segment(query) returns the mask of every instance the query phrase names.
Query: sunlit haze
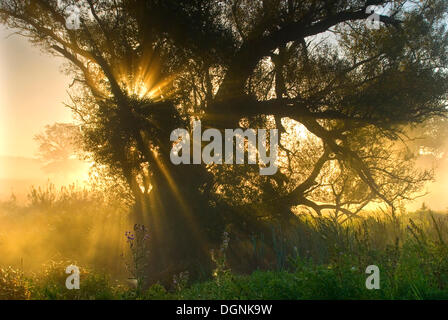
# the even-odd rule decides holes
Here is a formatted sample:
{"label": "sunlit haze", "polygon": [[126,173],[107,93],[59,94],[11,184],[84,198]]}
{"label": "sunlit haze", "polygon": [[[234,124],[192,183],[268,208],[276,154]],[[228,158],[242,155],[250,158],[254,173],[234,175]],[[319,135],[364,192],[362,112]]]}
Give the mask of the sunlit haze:
{"label": "sunlit haze", "polygon": [[[0,198],[8,197],[12,191],[19,194],[26,192],[30,183],[36,184],[45,182],[50,177],[41,170],[41,164],[35,159],[38,146],[32,137],[43,131],[45,126],[57,122],[72,122],[71,111],[62,104],[69,98],[66,92],[70,83],[70,78],[66,76],[60,71],[63,60],[46,55],[33,46],[25,39],[0,26],[0,148]],[[74,176],[69,174],[69,178],[52,177],[61,183],[66,182],[72,182]]]}

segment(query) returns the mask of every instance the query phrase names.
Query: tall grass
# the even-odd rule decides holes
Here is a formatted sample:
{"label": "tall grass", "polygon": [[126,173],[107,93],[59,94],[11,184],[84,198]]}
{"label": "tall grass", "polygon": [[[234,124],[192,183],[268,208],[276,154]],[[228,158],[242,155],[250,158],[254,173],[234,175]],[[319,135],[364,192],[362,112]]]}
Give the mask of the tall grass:
{"label": "tall grass", "polygon": [[28,203],[20,206],[14,199],[0,204],[0,266],[12,266],[24,272],[30,272],[39,271],[42,265],[51,260],[57,261],[67,259],[102,271],[106,271],[116,276],[126,277],[126,273],[123,269],[121,254],[127,250],[123,234],[130,225],[126,208],[119,203],[112,202],[103,191],[81,188],[74,185],[57,189],[51,183],[43,187],[31,188],[28,198]]}
{"label": "tall grass", "polygon": [[[145,276],[139,268],[141,253],[137,243],[144,243],[147,238],[146,228],[141,234],[141,242],[124,237],[126,230],[133,230],[126,213],[128,209],[118,202],[114,202],[101,191],[84,189],[73,186],[57,190],[50,184],[45,187],[31,189],[28,204],[19,206],[14,199],[0,204],[0,299],[269,299],[448,299],[448,216],[425,208],[413,213],[403,213],[397,216],[383,214],[372,214],[348,221],[342,224],[330,218],[303,216],[289,226],[273,225],[266,233],[254,233],[245,237],[231,233],[231,229],[223,235],[223,244],[211,253],[217,268],[208,282],[192,283],[186,271],[174,276],[172,285],[165,288],[156,284],[148,289],[130,285],[126,280],[130,277],[141,280]],[[68,290],[65,286],[65,267],[74,263],[81,268],[81,290]],[[366,290],[366,267],[370,265],[377,265],[380,270],[381,290]],[[138,234],[134,230],[132,238]]]}

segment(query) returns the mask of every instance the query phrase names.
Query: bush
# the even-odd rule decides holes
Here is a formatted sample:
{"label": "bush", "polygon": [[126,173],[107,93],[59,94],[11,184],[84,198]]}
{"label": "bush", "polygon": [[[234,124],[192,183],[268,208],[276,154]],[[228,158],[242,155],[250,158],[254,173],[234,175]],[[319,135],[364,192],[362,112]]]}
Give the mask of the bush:
{"label": "bush", "polygon": [[0,268],[0,300],[25,300],[30,298],[31,293],[29,289],[29,284],[24,277],[22,272],[15,269],[11,267],[5,268]]}
{"label": "bush", "polygon": [[69,275],[65,273],[66,267],[73,263],[65,261],[55,262],[53,261],[44,267],[43,273],[34,276],[32,291],[34,299],[65,300],[89,300],[96,299],[103,300],[114,299],[115,295],[114,289],[111,284],[109,278],[105,275],[94,273],[87,268],[80,268],[80,290],[70,290],[65,287],[66,280]]}

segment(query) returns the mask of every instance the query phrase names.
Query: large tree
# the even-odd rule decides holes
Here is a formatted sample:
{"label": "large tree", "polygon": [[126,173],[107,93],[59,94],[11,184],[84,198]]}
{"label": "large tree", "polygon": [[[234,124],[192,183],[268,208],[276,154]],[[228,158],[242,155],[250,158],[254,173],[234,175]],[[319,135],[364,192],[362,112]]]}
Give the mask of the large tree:
{"label": "large tree", "polygon": [[[96,162],[107,167],[109,174],[125,182],[134,196],[134,215],[151,229],[151,268],[156,276],[175,261],[177,270],[190,269],[198,270],[194,263],[208,267],[208,251],[218,240],[224,226],[231,224],[239,232],[246,233],[267,221],[290,224],[299,210],[309,210],[318,216],[327,211],[337,216],[351,217],[373,202],[385,203],[394,211],[400,201],[410,199],[431,176],[429,172],[416,172],[410,152],[404,143],[408,126],[423,123],[428,119],[446,115],[447,73],[447,33],[443,24],[448,4],[443,0],[405,1],[358,0],[166,0],[130,1],[110,0],[61,1],[39,0],[24,1],[0,0],[0,17],[2,22],[51,54],[65,57],[74,80],[73,110],[81,123],[86,149]],[[201,119],[204,127],[225,128],[278,128],[281,134],[280,169],[274,176],[260,176],[255,166],[199,165],[173,165],[169,159],[171,130],[181,127],[189,128],[192,119]],[[366,28],[371,5],[383,5],[379,29]],[[67,22],[67,18],[73,19],[73,5],[81,14],[79,24]]]}

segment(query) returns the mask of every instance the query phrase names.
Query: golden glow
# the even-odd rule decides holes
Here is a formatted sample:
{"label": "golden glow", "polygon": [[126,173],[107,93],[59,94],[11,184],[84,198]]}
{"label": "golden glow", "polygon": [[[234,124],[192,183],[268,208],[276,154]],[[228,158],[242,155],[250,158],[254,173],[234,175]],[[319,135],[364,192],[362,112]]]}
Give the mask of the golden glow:
{"label": "golden glow", "polygon": [[156,101],[164,99],[168,93],[166,89],[170,83],[170,79],[166,80],[153,84],[150,78],[143,79],[142,75],[137,75],[137,80],[131,80],[129,81],[123,80],[124,85],[129,96],[133,96],[142,99],[151,99]]}
{"label": "golden glow", "polygon": [[[57,261],[71,257],[76,257],[77,262],[83,265],[88,265],[93,261],[102,261],[103,265],[106,265],[109,272],[119,271],[123,273],[123,259],[119,256],[127,250],[123,232],[130,229],[130,221],[123,208],[108,207],[95,200],[81,210],[79,205],[86,205],[85,199],[86,195],[94,199],[93,193],[80,187],[66,188],[51,187],[47,185],[43,187],[41,193],[61,199],[69,199],[74,202],[64,202],[64,212],[53,210],[48,206],[34,206],[23,219],[17,219],[16,211],[0,208],[0,263],[2,267],[10,265],[20,268],[27,273],[41,270],[43,264],[52,260]],[[61,214],[65,215],[62,220]]]}
{"label": "golden glow", "polygon": [[[188,203],[189,199],[185,199],[180,192],[175,180],[163,161],[155,150],[151,150],[154,162],[157,166],[159,171],[163,174],[163,176],[168,183],[170,188],[176,199],[180,204],[182,208],[183,213],[187,219],[190,228],[193,232],[194,236],[198,239],[198,243],[203,243],[204,245],[207,243],[204,239],[195,222],[193,218],[193,214],[190,207]],[[162,215],[164,210],[162,201],[160,201],[159,197],[160,195],[155,192],[150,192],[150,201],[155,204],[157,204],[157,212],[153,212],[154,222],[155,225],[152,232],[158,232],[157,224],[159,223],[158,215]],[[142,137],[145,141],[145,136],[143,132],[141,132]],[[202,247],[201,250],[208,250],[208,248]]]}
{"label": "golden glow", "polygon": [[151,99],[157,101],[165,98],[169,93],[169,87],[172,82],[172,77],[167,77],[161,73],[161,67],[160,58],[155,55],[151,49],[148,49],[142,56],[137,58],[130,65],[129,61],[124,62],[118,66],[118,76],[122,84],[124,89],[129,95],[142,99]]}
{"label": "golden glow", "polygon": [[5,64],[2,52],[4,50],[0,50],[0,155],[7,154],[6,145],[5,147],[6,135],[5,125],[6,119],[5,109],[6,99],[6,94],[4,91],[6,80],[5,68]]}
{"label": "golden glow", "polygon": [[148,93],[148,89],[145,83],[141,82],[134,85],[133,86],[128,94],[138,96],[139,98],[143,98],[147,96],[151,97]]}

